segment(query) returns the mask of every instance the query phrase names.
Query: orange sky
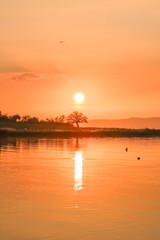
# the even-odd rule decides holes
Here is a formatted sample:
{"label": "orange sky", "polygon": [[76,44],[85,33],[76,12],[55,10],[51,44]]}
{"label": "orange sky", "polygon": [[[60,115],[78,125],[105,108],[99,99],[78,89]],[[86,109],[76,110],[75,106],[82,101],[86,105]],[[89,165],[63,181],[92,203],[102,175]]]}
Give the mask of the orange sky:
{"label": "orange sky", "polygon": [[[56,1],[52,0],[0,0],[0,7],[1,11],[0,18],[0,50],[1,54],[0,63],[0,109],[3,113],[14,114],[14,113],[35,115],[41,118],[52,117],[61,114],[67,114],[76,109],[86,114],[90,118],[115,118],[138,117],[160,116],[160,39],[160,0],[136,0],[132,1],[124,0],[83,0],[79,1],[67,0],[60,0]],[[85,102],[77,107],[73,99],[74,92],[81,92],[85,94]],[[59,41],[65,41],[60,45]]]}

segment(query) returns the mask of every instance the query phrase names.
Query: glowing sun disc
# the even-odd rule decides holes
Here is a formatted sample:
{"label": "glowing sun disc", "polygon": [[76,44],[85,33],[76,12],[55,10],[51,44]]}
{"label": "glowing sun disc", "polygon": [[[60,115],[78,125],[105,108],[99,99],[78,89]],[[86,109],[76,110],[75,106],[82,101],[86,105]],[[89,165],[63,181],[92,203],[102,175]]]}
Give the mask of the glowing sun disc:
{"label": "glowing sun disc", "polygon": [[84,95],[81,93],[76,93],[74,97],[75,101],[79,103],[83,102],[84,98]]}

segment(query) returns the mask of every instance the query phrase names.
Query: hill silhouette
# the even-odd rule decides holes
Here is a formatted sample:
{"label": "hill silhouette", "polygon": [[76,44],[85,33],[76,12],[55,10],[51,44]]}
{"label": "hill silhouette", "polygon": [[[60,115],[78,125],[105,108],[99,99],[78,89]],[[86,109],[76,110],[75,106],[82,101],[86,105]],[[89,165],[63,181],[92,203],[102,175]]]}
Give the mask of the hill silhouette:
{"label": "hill silhouette", "polygon": [[128,128],[137,129],[143,129],[147,128],[154,129],[160,129],[160,117],[153,117],[151,118],[137,118],[119,119],[97,119],[89,120],[89,121],[88,125],[85,126],[89,127],[106,128],[123,128],[130,129]]}

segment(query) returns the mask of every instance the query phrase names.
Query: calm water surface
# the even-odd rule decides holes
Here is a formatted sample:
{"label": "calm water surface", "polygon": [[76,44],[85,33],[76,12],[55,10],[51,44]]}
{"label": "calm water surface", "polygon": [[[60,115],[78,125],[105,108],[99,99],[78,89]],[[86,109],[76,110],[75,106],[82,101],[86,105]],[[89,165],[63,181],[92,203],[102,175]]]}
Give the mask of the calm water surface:
{"label": "calm water surface", "polygon": [[[10,138],[0,140],[0,240],[36,240],[40,239],[55,240],[160,240],[160,139],[124,139],[114,138],[96,139],[92,138],[88,139],[84,138],[80,139],[45,139],[29,138],[21,139]],[[128,146],[128,153],[124,150]],[[139,161],[136,158],[141,157]]]}

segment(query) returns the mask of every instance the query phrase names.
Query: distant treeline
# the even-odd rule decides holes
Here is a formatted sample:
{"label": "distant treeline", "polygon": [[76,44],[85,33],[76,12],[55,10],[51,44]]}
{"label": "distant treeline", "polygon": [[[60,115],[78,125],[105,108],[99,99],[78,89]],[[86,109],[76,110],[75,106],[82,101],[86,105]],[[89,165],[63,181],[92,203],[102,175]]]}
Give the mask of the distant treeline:
{"label": "distant treeline", "polygon": [[32,117],[29,115],[20,116],[19,114],[12,115],[10,116],[7,114],[2,114],[1,110],[0,112],[0,123],[13,123],[36,124],[48,124],[57,126],[57,125],[61,126],[65,126],[72,127],[70,126],[74,127],[72,126],[74,125],[67,121],[67,117],[66,119],[65,115],[58,116],[54,118],[48,118],[45,120],[38,120],[40,119],[36,117]]}
{"label": "distant treeline", "polygon": [[21,116],[18,114],[13,115],[9,116],[8,114],[2,114],[1,110],[0,112],[0,128],[15,128],[15,129],[19,128],[24,129],[26,128],[27,129],[50,128],[59,128],[57,127],[64,128],[69,128],[74,127],[74,123],[79,129],[79,124],[82,123],[87,123],[87,117],[83,115],[83,113],[75,111],[67,116],[67,117],[64,115],[58,116],[54,118],[48,118],[45,120],[38,120],[40,119],[36,117],[32,117],[28,115]]}

